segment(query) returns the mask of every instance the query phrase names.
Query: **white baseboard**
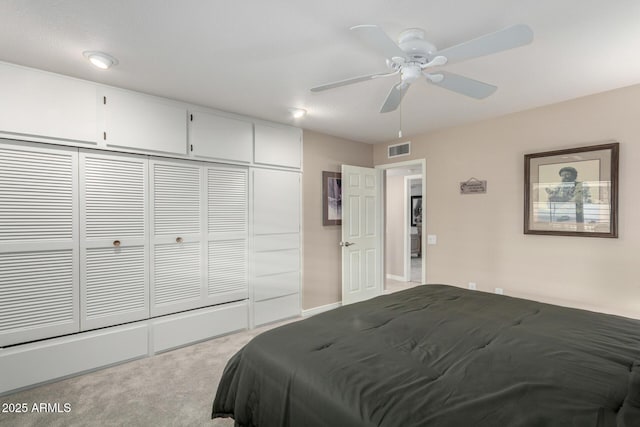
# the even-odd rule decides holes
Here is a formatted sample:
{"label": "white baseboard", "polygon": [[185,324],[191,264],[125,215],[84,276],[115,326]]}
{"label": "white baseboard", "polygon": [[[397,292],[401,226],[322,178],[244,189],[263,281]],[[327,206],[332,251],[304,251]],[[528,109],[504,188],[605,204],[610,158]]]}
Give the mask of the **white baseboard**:
{"label": "white baseboard", "polygon": [[307,317],[322,313],[323,312],[327,311],[332,310],[341,306],[342,306],[342,302],[337,302],[335,303],[329,304],[304,310],[302,310],[302,314],[301,312],[302,317]]}
{"label": "white baseboard", "polygon": [[408,281],[404,276],[400,276],[389,274],[387,274],[386,277],[388,279],[404,282]]}

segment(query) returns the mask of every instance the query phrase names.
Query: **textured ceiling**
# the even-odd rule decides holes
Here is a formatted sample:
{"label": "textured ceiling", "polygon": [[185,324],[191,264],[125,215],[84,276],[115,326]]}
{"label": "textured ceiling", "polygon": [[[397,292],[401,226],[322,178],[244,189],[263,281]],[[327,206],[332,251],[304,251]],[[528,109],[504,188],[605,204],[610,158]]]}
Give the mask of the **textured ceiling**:
{"label": "textured ceiling", "polygon": [[[289,124],[353,140],[374,143],[396,139],[400,126],[405,137],[617,88],[640,83],[640,2],[636,0],[595,1],[591,0],[450,0],[446,1],[404,0],[336,0],[314,1],[288,0],[243,1],[235,0],[4,0],[0,2],[0,60],[10,62],[273,121]],[[404,28],[424,27],[428,39],[440,49],[519,23],[528,24],[534,31],[534,43],[520,48],[447,66],[446,70],[499,86],[495,94],[479,102],[418,80],[409,90],[399,111],[383,114],[378,111],[396,77],[376,79],[316,94],[308,90],[314,86],[359,75],[387,71],[383,58],[357,40],[348,28],[361,24],[379,24],[394,40]],[[105,72],[92,68],[81,53],[86,50],[102,50],[118,58],[119,65]],[[309,114],[298,122],[288,118],[289,107],[307,108]]]}

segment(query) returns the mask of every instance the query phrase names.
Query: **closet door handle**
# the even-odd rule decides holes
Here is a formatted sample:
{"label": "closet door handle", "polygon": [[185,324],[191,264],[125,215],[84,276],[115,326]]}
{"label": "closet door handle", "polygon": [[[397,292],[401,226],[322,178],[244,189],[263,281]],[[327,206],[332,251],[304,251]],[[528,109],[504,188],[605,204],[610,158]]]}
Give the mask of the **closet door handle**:
{"label": "closet door handle", "polygon": [[120,240],[114,240],[113,242],[113,246],[115,247],[119,247],[121,243]]}
{"label": "closet door handle", "polygon": [[183,242],[183,238],[181,237],[177,237],[176,240],[177,243],[181,243]]}

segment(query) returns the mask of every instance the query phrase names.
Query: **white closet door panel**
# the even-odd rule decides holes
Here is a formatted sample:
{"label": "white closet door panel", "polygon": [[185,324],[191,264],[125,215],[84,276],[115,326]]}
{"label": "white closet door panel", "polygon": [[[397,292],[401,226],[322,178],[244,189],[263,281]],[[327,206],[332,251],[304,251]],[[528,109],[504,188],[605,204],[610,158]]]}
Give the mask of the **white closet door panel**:
{"label": "white closet door panel", "polygon": [[145,158],[133,156],[102,155],[98,153],[82,152],[80,159],[81,192],[82,196],[81,206],[84,220],[83,239],[91,240],[98,239],[121,240],[135,238],[146,238],[146,192],[147,162]]}
{"label": "white closet door panel", "polygon": [[254,250],[257,252],[263,252],[273,250],[296,249],[300,247],[300,233],[291,233],[293,234],[271,235],[265,235],[255,236],[254,241]]}
{"label": "white closet door panel", "polygon": [[295,233],[300,232],[300,174],[293,172],[255,169],[253,178],[254,193],[254,234]]}
{"label": "white closet door panel", "polygon": [[300,251],[297,249],[293,250],[287,250],[263,252],[259,252],[255,254],[255,275],[258,277],[267,275],[291,272],[296,272],[300,270]]}
{"label": "white closet door panel", "polygon": [[10,144],[0,145],[0,242],[5,243],[27,241],[59,239],[71,241],[74,235],[74,222],[75,194],[77,171],[77,152],[65,149],[55,150],[38,150],[26,143],[22,146]]}
{"label": "white closet door panel", "polygon": [[74,249],[46,251],[45,250],[26,252],[0,253],[0,346],[9,345],[66,333],[77,332],[79,328],[78,313],[77,263]]}
{"label": "white closet door panel", "polygon": [[248,171],[243,169],[215,168],[207,168],[208,206],[208,229],[209,233],[247,233],[248,227]]}
{"label": "white closet door panel", "polygon": [[82,326],[83,330],[143,319],[149,317],[148,300],[148,284],[146,272],[146,251],[144,246],[134,246],[132,247],[104,248],[90,248],[85,250],[84,279],[82,297]]}
{"label": "white closet door panel", "polygon": [[217,302],[226,302],[235,300],[248,298],[248,278],[247,245],[246,238],[241,240],[219,241],[210,241],[208,251],[208,298],[217,298]]}
{"label": "white closet door panel", "polygon": [[178,236],[188,234],[199,234],[201,230],[201,167],[195,164],[160,162],[156,161],[151,163],[152,171],[152,185],[153,235],[173,235]]}
{"label": "white closet door panel", "polygon": [[208,245],[207,298],[209,303],[219,303],[248,298],[248,170],[239,168],[209,167],[207,171],[207,215]]}
{"label": "white closet door panel", "polygon": [[164,314],[201,306],[202,297],[201,248],[200,242],[184,242],[179,244],[173,243],[154,245],[152,272],[153,271],[152,300],[151,315],[157,315]]}
{"label": "white closet door panel", "polygon": [[277,274],[267,276],[257,277],[254,283],[253,292],[255,301],[261,301],[273,298],[294,294],[298,294],[300,290],[300,273],[296,271],[296,272]]}
{"label": "white closet door panel", "polygon": [[254,307],[254,323],[257,326],[283,319],[300,315],[300,297],[298,293],[286,296],[263,301],[255,302]]}

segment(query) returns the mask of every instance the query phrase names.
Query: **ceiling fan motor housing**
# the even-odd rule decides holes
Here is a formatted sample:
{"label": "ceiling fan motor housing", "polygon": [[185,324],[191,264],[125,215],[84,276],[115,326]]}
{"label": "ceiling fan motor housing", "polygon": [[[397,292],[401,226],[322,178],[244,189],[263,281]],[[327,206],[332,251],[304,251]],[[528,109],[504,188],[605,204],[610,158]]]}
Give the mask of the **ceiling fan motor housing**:
{"label": "ceiling fan motor housing", "polygon": [[403,31],[400,35],[398,41],[399,47],[404,51],[411,61],[422,63],[425,63],[429,61],[437,50],[435,46],[424,39],[425,31],[418,28],[412,28]]}

